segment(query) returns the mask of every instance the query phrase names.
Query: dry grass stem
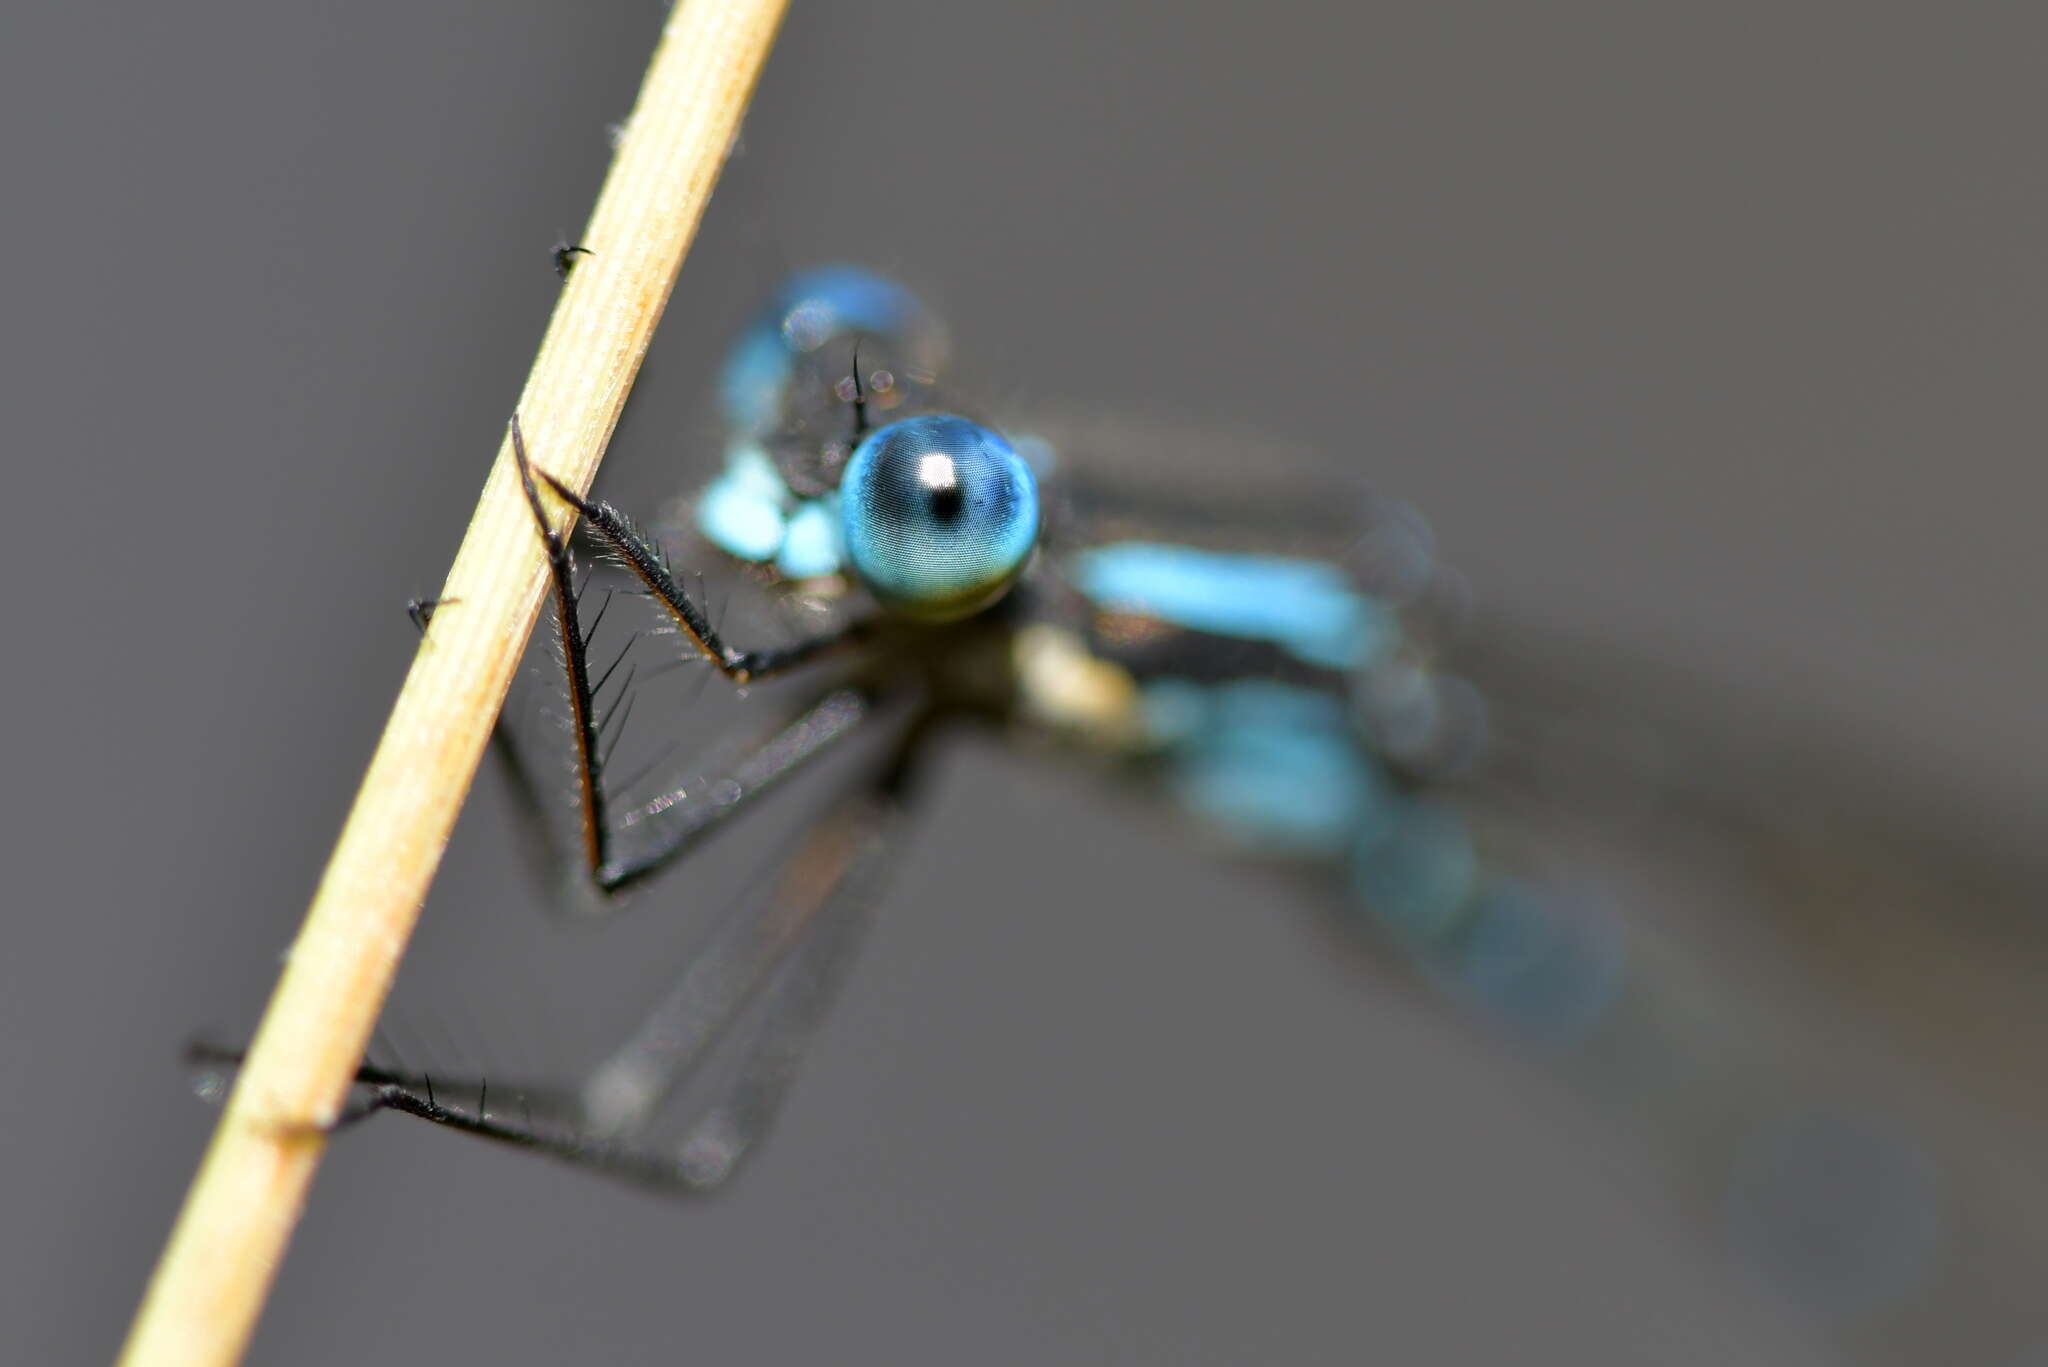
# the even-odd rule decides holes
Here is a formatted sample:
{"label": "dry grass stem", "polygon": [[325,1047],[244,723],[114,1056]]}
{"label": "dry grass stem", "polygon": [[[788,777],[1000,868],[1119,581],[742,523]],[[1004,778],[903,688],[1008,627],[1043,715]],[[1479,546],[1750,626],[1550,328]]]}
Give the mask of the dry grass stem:
{"label": "dry grass stem", "polygon": [[[519,493],[508,444],[502,445],[442,594],[460,603],[437,615],[401,692],[175,1230],[152,1279],[121,1361],[133,1367],[234,1363],[245,1350],[317,1164],[413,926],[536,615],[545,576],[538,541]],[[565,286],[517,409],[535,459],[572,487],[588,489],[774,37],[787,0],[685,0],[665,28],[582,242],[587,248]]]}

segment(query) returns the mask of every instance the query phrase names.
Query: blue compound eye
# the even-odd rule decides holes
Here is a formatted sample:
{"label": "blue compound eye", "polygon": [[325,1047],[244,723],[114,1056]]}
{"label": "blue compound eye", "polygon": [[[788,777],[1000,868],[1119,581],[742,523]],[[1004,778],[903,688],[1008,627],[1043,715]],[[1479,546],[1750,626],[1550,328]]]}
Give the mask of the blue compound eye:
{"label": "blue compound eye", "polygon": [[1002,437],[976,423],[954,416],[922,416],[903,420],[875,430],[861,442],[846,466],[840,488],[845,543],[852,568],[881,603],[902,615],[943,622],[966,616],[996,600],[1024,567],[1037,538],[1039,515],[1036,482],[1028,466]]}

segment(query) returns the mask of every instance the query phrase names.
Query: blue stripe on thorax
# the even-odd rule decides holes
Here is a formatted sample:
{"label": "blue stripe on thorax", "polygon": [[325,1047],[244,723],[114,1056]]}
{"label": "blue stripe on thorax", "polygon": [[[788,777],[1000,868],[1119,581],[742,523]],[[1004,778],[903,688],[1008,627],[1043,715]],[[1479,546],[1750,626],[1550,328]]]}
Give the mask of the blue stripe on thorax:
{"label": "blue stripe on thorax", "polygon": [[1075,585],[1101,608],[1161,619],[1195,631],[1274,643],[1309,665],[1340,670],[1364,668],[1394,643],[1399,629],[1385,606],[1357,590],[1340,568],[1328,562],[1268,555],[1219,552],[1170,543],[1121,542],[1081,551],[1072,558]]}

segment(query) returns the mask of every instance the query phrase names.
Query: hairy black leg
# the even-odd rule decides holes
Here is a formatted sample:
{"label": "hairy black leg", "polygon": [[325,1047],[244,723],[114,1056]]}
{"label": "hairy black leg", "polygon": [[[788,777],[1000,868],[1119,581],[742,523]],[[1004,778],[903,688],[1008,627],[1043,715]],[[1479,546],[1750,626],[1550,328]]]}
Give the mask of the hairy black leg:
{"label": "hairy black leg", "polygon": [[[225,1098],[229,1077],[246,1062],[247,1050],[195,1039],[186,1045],[183,1061],[194,1072],[193,1089],[206,1101],[219,1101]],[[347,1099],[337,1117],[325,1128],[327,1133],[335,1133],[354,1126],[384,1107],[373,1090],[369,1096],[356,1095]],[[367,1066],[358,1069],[357,1085],[372,1085],[397,1075],[395,1070],[389,1071]],[[423,1083],[428,1097],[432,1095],[432,1080],[421,1075],[415,1081]]]}
{"label": "hairy black leg", "polygon": [[610,890],[621,890],[668,866],[709,831],[813,757],[860,726],[871,714],[873,706],[866,694],[851,688],[840,688],[825,695],[732,766],[719,782],[665,793],[630,810],[623,817],[624,826],[648,825],[655,831],[650,847],[623,856],[599,874],[602,884]]}
{"label": "hairy black leg", "polygon": [[[827,692],[726,768],[723,778],[632,805],[614,827],[603,781],[606,717],[598,715],[597,698],[617,660],[592,681],[568,534],[550,524],[516,416],[510,432],[521,488],[541,537],[560,648],[565,663],[579,783],[582,867],[599,893],[611,894],[671,864],[710,830],[866,721],[875,702],[862,690],[840,687]],[[839,841],[849,855],[834,855],[815,842],[795,866],[808,871],[801,887],[786,889],[773,920],[780,931],[752,937],[754,956],[729,953],[724,961],[748,980],[730,999],[733,1012],[742,1012],[772,978],[765,1023],[747,1046],[748,1057],[785,1059],[774,1067],[748,1062],[733,1093],[720,1099],[720,1132],[743,1137],[718,1141],[717,1150],[737,1154],[765,1122],[793,1062],[798,1021],[814,1018],[820,987],[843,952],[829,949],[847,937],[814,937],[808,927],[840,903],[833,895],[870,841]],[[400,1110],[477,1134],[607,1168],[629,1178],[685,1190],[710,1184],[689,1177],[678,1154],[639,1152],[616,1137],[593,1138],[581,1097],[526,1088],[487,1087],[365,1064],[357,1076],[368,1097],[359,1096],[335,1123],[337,1129],[379,1109]],[[784,651],[742,653],[725,650],[701,612],[687,608],[730,675],[744,682],[851,639],[845,633]],[[607,507],[591,523],[629,565],[658,566],[670,611],[689,602],[672,581],[658,550],[626,528],[623,518]],[[502,718],[495,737],[530,814],[540,816],[541,792]],[[242,1051],[194,1046],[193,1061],[209,1066],[214,1091],[224,1091],[226,1072],[242,1062]],[[644,824],[652,834],[639,850],[615,861],[608,857],[617,830]],[[435,609],[459,600],[409,602],[408,614],[423,633]],[[594,510],[543,472],[542,478],[580,513]],[[776,963],[792,956],[806,967],[778,977]],[[704,1037],[707,1047],[725,1032],[729,1018]],[[626,556],[621,537],[631,536],[638,562]],[[694,1057],[673,1061],[686,1074]]]}
{"label": "hairy black leg", "polygon": [[[676,587],[660,550],[626,526],[622,517],[609,507],[592,507],[531,464],[517,417],[512,424],[513,447],[525,496],[533,512],[548,564],[560,651],[566,670],[579,793],[580,863],[600,894],[609,897],[672,864],[703,835],[857,726],[869,712],[868,698],[856,690],[839,688],[818,699],[729,766],[719,781],[663,794],[615,815],[616,791],[605,780],[607,757],[603,734],[615,719],[623,735],[623,702],[600,716],[595,699],[619,661],[613,661],[593,682],[587,654],[591,636],[606,607],[600,606],[589,629],[581,626],[573,562],[566,534],[555,530],[546,517],[535,474],[575,508],[629,566],[647,566],[660,575],[660,584],[641,576],[684,622],[695,621],[704,633],[691,638],[709,653],[714,649],[743,666],[742,678],[753,678],[848,639],[841,635],[779,651],[728,653],[702,611]],[[515,753],[511,769],[525,806],[537,815],[542,798]],[[619,847],[631,828],[642,828],[626,850]]]}
{"label": "hairy black leg", "polygon": [[511,426],[512,443],[522,488],[540,535],[547,564],[560,649],[566,670],[571,732],[576,751],[583,859],[593,875],[606,867],[610,841],[605,789],[599,778],[598,724],[593,714],[593,696],[583,635],[577,619],[577,590],[566,532],[558,531],[549,520],[535,484],[519,420],[515,414]]}
{"label": "hairy black leg", "polygon": [[527,461],[515,417],[514,447],[528,493],[546,541],[552,546],[562,540],[548,527],[535,493],[535,475],[585,520],[623,565],[641,580],[698,650],[735,684],[747,684],[811,661],[831,650],[859,643],[868,633],[868,623],[861,622],[786,646],[741,651],[725,642],[700,604],[680,588],[662,550],[633,526],[629,519],[609,504],[589,502],[545,471],[535,471]]}
{"label": "hairy black leg", "polygon": [[[683,1195],[708,1191],[724,1181],[771,1123],[859,938],[875,893],[899,846],[905,808],[901,776],[925,732],[913,725],[878,780],[838,806],[809,834],[769,898],[728,927],[577,1097],[555,1090],[441,1078],[434,1088],[425,1078],[367,1066],[357,1074],[373,1108],[394,1110]],[[737,1066],[677,1138],[656,1143],[646,1133],[663,1100],[691,1080],[752,1004],[761,1007],[757,1019],[735,1042]]]}

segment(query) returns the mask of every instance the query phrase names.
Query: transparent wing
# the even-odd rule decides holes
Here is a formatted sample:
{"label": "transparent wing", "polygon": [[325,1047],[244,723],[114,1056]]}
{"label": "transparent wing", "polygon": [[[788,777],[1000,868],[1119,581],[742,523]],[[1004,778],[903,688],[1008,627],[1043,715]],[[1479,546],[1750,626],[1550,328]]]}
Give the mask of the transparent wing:
{"label": "transparent wing", "polygon": [[1902,1362],[1953,1361],[1959,1349],[2000,1361],[2042,1334],[2042,1313],[2013,1284],[2048,1256],[2048,1187],[2039,1160],[2048,1132],[2038,1070],[2048,1032],[2039,986],[2048,979],[2048,868],[1976,826],[1967,797],[1937,798],[1941,783],[1752,699],[1737,703],[1656,667],[1578,642],[1557,642],[1497,620],[1476,622],[1452,657],[1490,702],[1490,754],[1462,797],[1500,846],[1580,889],[1610,929],[1615,1001],[1599,1025],[1555,1062],[1591,1095],[1667,1145],[1715,1233],[1759,1280],[1837,1326],[1863,1357]]}
{"label": "transparent wing", "polygon": [[1375,499],[1365,482],[1337,472],[1305,447],[1255,431],[1201,428],[1144,418],[1079,412],[1031,415],[1001,428],[1044,466],[1048,548],[1056,554],[1063,547],[1121,540],[1170,539],[1218,549],[1252,548],[1313,557],[1359,557],[1387,504]]}

